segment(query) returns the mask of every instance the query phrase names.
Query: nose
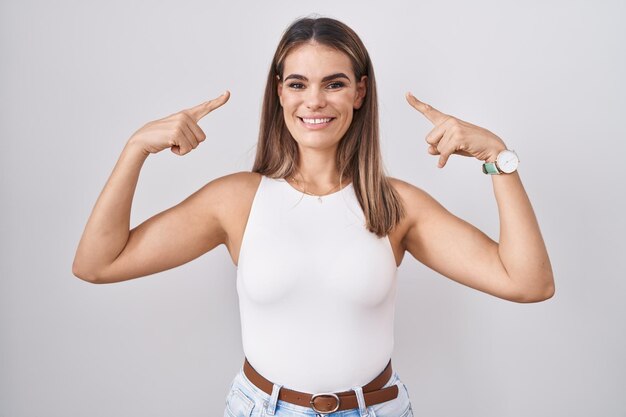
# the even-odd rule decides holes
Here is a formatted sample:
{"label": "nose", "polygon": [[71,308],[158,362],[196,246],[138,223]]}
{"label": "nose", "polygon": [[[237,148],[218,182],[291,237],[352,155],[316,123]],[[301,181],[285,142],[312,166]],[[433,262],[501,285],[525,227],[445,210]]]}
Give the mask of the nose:
{"label": "nose", "polygon": [[326,101],[324,93],[321,89],[315,86],[311,86],[308,90],[306,94],[305,103],[308,109],[315,109],[322,108],[326,105]]}

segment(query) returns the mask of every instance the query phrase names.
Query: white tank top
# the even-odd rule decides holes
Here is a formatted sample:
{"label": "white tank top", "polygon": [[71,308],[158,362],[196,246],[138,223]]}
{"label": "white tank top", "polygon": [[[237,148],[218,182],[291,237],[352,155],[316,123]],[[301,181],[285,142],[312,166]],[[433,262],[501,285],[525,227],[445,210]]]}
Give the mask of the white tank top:
{"label": "white tank top", "polygon": [[301,193],[285,180],[263,176],[254,197],[241,245],[237,269],[237,292],[239,298],[243,351],[251,365],[267,379],[291,389],[311,393],[344,391],[368,383],[384,369],[391,357],[394,345],[394,322],[397,268],[393,251],[388,237],[380,238],[366,229],[364,216],[351,183],[340,190],[320,198]]}

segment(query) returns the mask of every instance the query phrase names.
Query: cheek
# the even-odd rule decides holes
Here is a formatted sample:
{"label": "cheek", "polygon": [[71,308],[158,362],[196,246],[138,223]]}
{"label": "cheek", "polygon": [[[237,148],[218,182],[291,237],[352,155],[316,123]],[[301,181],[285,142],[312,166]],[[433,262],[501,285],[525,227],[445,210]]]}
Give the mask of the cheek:
{"label": "cheek", "polygon": [[343,108],[345,112],[353,112],[356,101],[356,96],[355,92],[346,92],[346,94],[342,95],[340,98],[340,104],[342,108]]}
{"label": "cheek", "polygon": [[342,106],[344,110],[344,114],[347,119],[352,119],[355,110],[354,107],[354,98],[352,97],[347,97]]}
{"label": "cheek", "polygon": [[281,104],[284,110],[285,114],[293,113],[297,108],[298,104],[296,99],[287,95],[283,95],[281,99]]}

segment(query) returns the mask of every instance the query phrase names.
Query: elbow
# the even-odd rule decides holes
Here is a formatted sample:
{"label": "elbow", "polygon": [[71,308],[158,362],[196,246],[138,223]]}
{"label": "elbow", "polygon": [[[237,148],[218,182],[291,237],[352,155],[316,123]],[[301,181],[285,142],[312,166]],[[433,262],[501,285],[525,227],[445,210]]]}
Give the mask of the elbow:
{"label": "elbow", "polygon": [[554,286],[550,286],[542,292],[533,297],[532,297],[527,301],[525,302],[532,303],[533,303],[545,301],[553,297],[555,293],[555,289]]}
{"label": "elbow", "polygon": [[548,287],[545,293],[545,297],[544,300],[547,300],[551,298],[555,295],[555,286],[553,281]]}
{"label": "elbow", "polygon": [[535,303],[545,301],[551,298],[555,295],[555,286],[553,281],[540,290],[528,291],[523,292],[519,295],[513,301],[520,303]]}
{"label": "elbow", "polygon": [[97,275],[87,270],[82,269],[79,265],[75,259],[72,265],[72,274],[76,277],[82,280],[94,284],[98,284],[102,282],[99,280]]}

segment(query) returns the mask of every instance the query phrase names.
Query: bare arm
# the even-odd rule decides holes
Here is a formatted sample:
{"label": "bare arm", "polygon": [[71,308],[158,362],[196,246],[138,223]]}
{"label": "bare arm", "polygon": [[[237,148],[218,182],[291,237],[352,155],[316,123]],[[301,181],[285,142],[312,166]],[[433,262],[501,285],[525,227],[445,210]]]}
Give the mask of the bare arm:
{"label": "bare arm", "polygon": [[[401,192],[408,215],[409,227],[403,241],[405,249],[416,259],[428,267],[461,284],[506,300],[518,302],[541,302],[554,294],[554,285],[549,259],[532,209],[519,179],[510,175],[494,178],[494,189],[500,212],[500,243],[494,241],[475,226],[451,213],[426,192],[402,180],[395,180],[396,187]],[[515,189],[512,184],[498,184],[497,181],[520,183]],[[508,187],[504,192],[499,186]]]}
{"label": "bare arm", "polygon": [[[174,154],[183,155],[196,148],[206,137],[196,122],[204,116],[227,101],[229,93],[215,99],[147,124],[136,132],[126,144],[114,168],[93,209],[79,243],[72,267],[73,275],[90,282],[99,283],[116,282],[150,274],[187,262],[221,243],[223,237],[219,222],[207,210],[201,218],[198,211],[210,208],[211,196],[217,193],[217,188],[207,185],[179,204],[149,219],[131,231],[130,226],[131,206],[141,168],[149,155],[170,147]],[[175,244],[182,245],[174,249]]]}
{"label": "bare arm", "polygon": [[500,234],[498,248],[499,257],[514,285],[521,290],[521,300],[540,301],[551,297],[556,292],[551,264],[532,205],[523,186],[518,172],[504,175],[492,175],[492,181],[499,214],[500,226]]}
{"label": "bare arm", "polygon": [[[404,238],[405,246],[415,258],[446,276],[468,286],[508,300],[520,302],[535,302],[551,298],[555,291],[554,278],[547,251],[533,210],[517,171],[507,174],[493,175],[492,180],[500,218],[500,242],[495,242],[474,226],[450,213],[429,195],[410,185],[403,186],[407,202],[411,227]],[[441,112],[407,93],[407,101],[434,124],[434,128],[426,137],[430,154],[440,155],[438,167],[443,168],[451,154],[475,157],[484,161],[492,161],[506,146],[502,140],[490,131]]]}
{"label": "bare arm", "polygon": [[115,260],[125,247],[129,236],[131,206],[141,168],[148,156],[139,145],[129,141],[124,148],[115,166],[111,175],[98,198],[85,227],[77,249],[72,268],[73,274],[82,279],[92,282],[96,281],[96,275]]}

